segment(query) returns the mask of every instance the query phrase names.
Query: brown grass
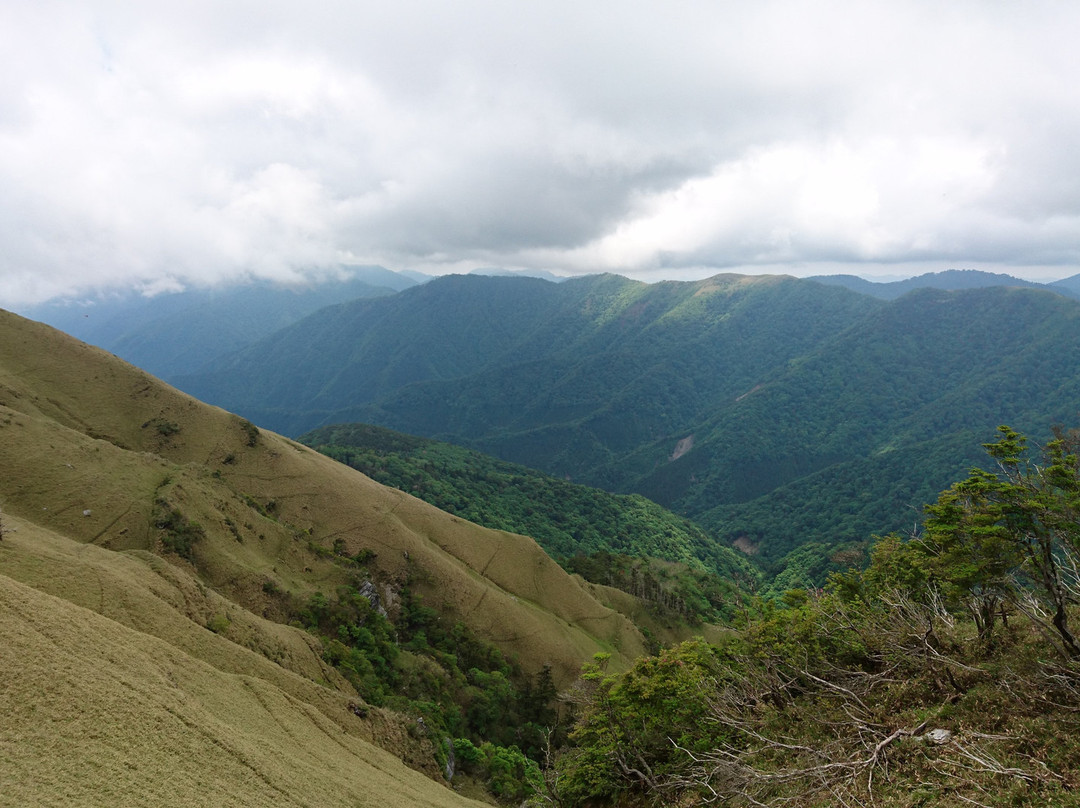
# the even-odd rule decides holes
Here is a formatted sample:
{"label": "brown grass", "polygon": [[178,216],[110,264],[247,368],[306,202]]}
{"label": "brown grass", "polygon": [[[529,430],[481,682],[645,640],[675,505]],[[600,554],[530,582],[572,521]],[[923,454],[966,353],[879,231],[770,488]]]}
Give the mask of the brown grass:
{"label": "brown grass", "polygon": [[258,675],[225,672],[163,641],[0,575],[0,715],[0,805],[337,806],[463,806],[469,803],[363,739],[349,721],[363,723],[342,709],[335,717]]}
{"label": "brown grass", "polygon": [[[272,607],[262,589],[267,580],[298,594],[332,589],[345,578],[341,567],[308,551],[309,540],[326,549],[341,538],[350,554],[366,548],[376,553],[376,577],[392,582],[412,578],[428,604],[456,616],[518,657],[528,669],[551,663],[559,683],[570,682],[580,662],[598,651],[614,651],[618,666],[642,653],[641,636],[627,619],[597,602],[579,583],[563,572],[531,539],[482,528],[446,514],[410,496],[382,486],[355,471],[272,433],[263,432],[250,448],[240,418],[194,400],[108,354],[37,323],[0,312],[0,467],[13,471],[0,478],[0,505],[9,511],[70,538],[118,550],[159,550],[151,521],[155,498],[163,498],[206,529],[207,539],[196,550],[195,563],[203,581],[257,614]],[[248,503],[275,504],[274,512],[262,515]],[[164,422],[176,430],[166,435],[156,427]]]}
{"label": "brown grass", "polygon": [[[300,597],[336,588],[351,572],[322,549],[341,539],[350,555],[367,548],[377,554],[371,574],[391,590],[408,580],[425,601],[518,657],[527,670],[551,663],[558,684],[569,683],[581,663],[599,651],[614,652],[615,667],[623,667],[644,649],[641,635],[624,616],[600,603],[581,582],[568,576],[529,538],[478,528],[279,436],[262,431],[254,447],[240,418],[194,400],[110,355],[39,324],[0,311],[0,505],[10,532],[0,546],[0,804],[458,805],[453,795],[367,743],[380,743],[417,767],[431,769],[431,754],[409,736],[400,719],[373,709],[365,721],[349,713],[350,691],[306,633],[283,625],[274,587]],[[162,501],[205,529],[190,562],[165,551],[154,520]]]}

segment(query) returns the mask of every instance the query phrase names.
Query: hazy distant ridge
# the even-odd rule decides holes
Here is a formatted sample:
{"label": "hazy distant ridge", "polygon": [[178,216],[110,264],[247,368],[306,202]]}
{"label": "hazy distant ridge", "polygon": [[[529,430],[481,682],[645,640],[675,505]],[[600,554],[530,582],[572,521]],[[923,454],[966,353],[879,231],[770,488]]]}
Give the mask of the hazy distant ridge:
{"label": "hazy distant ridge", "polygon": [[1080,297],[1080,275],[1047,284],[1032,282],[1001,273],[992,273],[976,270],[948,270],[934,273],[929,273],[897,281],[874,281],[851,275],[833,275],[811,276],[807,279],[830,285],[837,285],[886,300],[893,300],[915,289],[928,288],[947,290],[959,290],[1001,286],[1049,289],[1072,297]]}
{"label": "hazy distant ridge", "polygon": [[50,324],[80,339],[103,348],[162,378],[196,371],[212,359],[240,349],[328,305],[357,298],[389,295],[416,284],[416,280],[380,267],[353,267],[347,280],[292,286],[261,281],[215,289],[192,289],[177,293],[162,293],[149,297],[129,292],[80,300],[62,300],[22,309],[19,314]]}

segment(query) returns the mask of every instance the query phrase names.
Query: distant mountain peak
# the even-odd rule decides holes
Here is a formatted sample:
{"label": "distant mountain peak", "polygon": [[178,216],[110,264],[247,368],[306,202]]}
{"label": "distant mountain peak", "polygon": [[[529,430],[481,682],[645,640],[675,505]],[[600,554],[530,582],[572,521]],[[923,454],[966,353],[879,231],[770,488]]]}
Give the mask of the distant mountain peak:
{"label": "distant mountain peak", "polygon": [[999,286],[1031,288],[1041,288],[1071,297],[1077,297],[1080,290],[1080,283],[1074,288],[1064,282],[1053,284],[1043,284],[1022,279],[1006,274],[973,269],[950,269],[936,272],[931,272],[903,280],[883,282],[870,280],[854,275],[833,275],[813,276],[805,279],[828,285],[840,286],[884,300],[893,300],[915,289],[932,288],[952,291]]}

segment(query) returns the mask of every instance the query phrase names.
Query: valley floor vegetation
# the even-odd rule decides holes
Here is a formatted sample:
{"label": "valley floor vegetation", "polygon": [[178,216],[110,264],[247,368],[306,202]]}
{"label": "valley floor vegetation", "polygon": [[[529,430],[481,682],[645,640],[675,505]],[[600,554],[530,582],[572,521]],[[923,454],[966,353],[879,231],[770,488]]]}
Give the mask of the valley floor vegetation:
{"label": "valley floor vegetation", "polygon": [[879,537],[867,568],[834,575],[824,590],[791,590],[778,600],[758,601],[744,610],[722,642],[691,641],[641,660],[627,674],[609,675],[600,656],[566,696],[576,713],[567,748],[547,778],[549,801],[562,805],[719,805],[1080,806],[1080,653],[1074,631],[1080,587],[1080,472],[1077,436],[1060,434],[1032,459],[1023,436],[1003,426],[997,441],[986,446],[996,471],[975,470],[928,506],[924,529],[917,535]]}
{"label": "valley floor vegetation", "polygon": [[[640,659],[627,672],[608,671],[608,654],[597,655],[575,684],[557,697],[547,671],[530,677],[459,625],[445,628],[435,612],[405,595],[393,626],[352,586],[329,597],[317,596],[297,611],[302,623],[326,638],[326,654],[369,702],[421,715],[444,765],[480,781],[501,803],[564,806],[726,805],[747,806],[1080,806],[1080,649],[1075,632],[1080,584],[1080,436],[1061,433],[1032,457],[1023,436],[1003,426],[997,441],[986,446],[995,471],[974,470],[928,505],[920,533],[876,537],[866,567],[833,574],[824,588],[790,589],[780,597],[739,600],[719,638],[686,641]],[[641,589],[648,569],[629,557],[600,554],[571,563],[596,576],[632,578]]]}

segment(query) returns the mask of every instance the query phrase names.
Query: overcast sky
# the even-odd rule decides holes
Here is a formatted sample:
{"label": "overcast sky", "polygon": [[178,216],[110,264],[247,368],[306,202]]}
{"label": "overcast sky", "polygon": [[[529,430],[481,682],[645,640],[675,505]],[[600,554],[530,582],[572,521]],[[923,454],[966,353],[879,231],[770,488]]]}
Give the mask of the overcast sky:
{"label": "overcast sky", "polygon": [[71,2],[12,0],[0,4],[0,302],[11,304],[112,286],[150,290],[261,277],[292,279],[328,273],[341,263],[371,263],[438,274],[481,267],[542,268],[561,274],[612,271],[646,279],[700,277],[720,271],[908,275],[935,269],[979,267],[1043,280],[1080,273],[1080,2],[692,2],[443,1]]}

